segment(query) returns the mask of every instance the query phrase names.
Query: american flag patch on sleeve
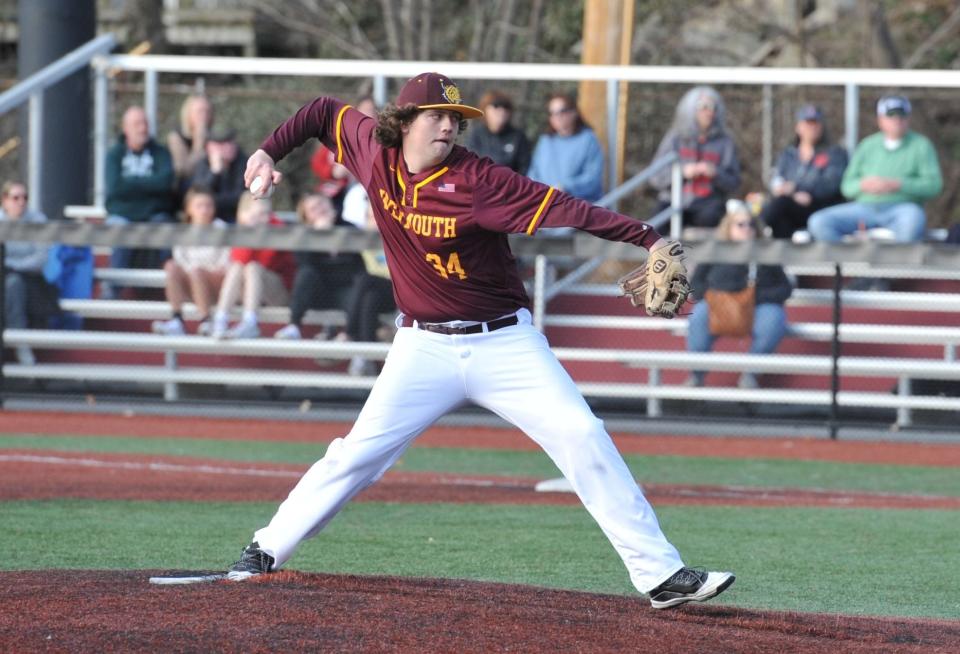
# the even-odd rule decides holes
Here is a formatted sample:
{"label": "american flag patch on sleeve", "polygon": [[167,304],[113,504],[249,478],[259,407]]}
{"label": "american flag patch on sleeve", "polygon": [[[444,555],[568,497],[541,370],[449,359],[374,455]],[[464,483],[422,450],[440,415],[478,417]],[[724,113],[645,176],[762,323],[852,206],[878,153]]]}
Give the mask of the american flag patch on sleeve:
{"label": "american flag patch on sleeve", "polygon": [[438,185],[437,190],[441,192],[451,192],[449,193],[455,192],[455,184],[451,183],[445,183]]}

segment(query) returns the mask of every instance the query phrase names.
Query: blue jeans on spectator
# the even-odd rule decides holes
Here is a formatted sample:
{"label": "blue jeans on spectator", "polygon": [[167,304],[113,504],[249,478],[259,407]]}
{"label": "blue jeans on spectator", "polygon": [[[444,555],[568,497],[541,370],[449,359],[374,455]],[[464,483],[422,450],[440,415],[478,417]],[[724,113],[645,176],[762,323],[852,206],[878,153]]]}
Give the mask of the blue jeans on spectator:
{"label": "blue jeans on spectator", "polygon": [[823,209],[812,214],[808,221],[807,228],[813,238],[818,241],[835,242],[840,241],[843,236],[857,232],[861,228],[868,229],[883,227],[892,230],[897,242],[917,242],[922,240],[925,234],[926,218],[922,206],[910,202],[892,203],[869,203],[850,202]]}
{"label": "blue jeans on spectator", "polygon": [[[121,269],[134,267],[138,268],[155,269],[161,269],[165,260],[170,258],[171,254],[170,250],[150,250],[113,247],[110,259],[110,268]],[[113,299],[120,292],[120,288],[106,282],[101,284],[100,295],[102,299]],[[175,222],[174,217],[167,213],[158,213],[150,217],[146,222],[152,224],[170,223]],[[133,222],[125,217],[111,214],[105,220],[106,225],[126,225]]]}
{"label": "blue jeans on spectator", "polygon": [[[133,259],[134,249],[126,248],[113,248],[111,256],[111,268],[129,268]],[[158,213],[150,217],[146,222],[156,224],[176,222],[174,217],[167,213]],[[110,225],[126,225],[132,222],[128,218],[117,215],[109,215],[105,220],[105,224]],[[163,251],[152,257],[160,261],[157,267],[160,267],[164,261],[170,257],[169,251]]]}
{"label": "blue jeans on spectator", "polygon": [[28,327],[27,316],[27,288],[21,275],[12,271],[7,271],[5,278],[5,327],[12,329],[24,329]]}
{"label": "blue jeans on spectator", "polygon": [[[755,312],[751,344],[749,354],[768,354],[775,351],[784,337],[787,329],[786,311],[781,303],[763,303],[755,305]],[[709,332],[709,307],[704,299],[694,304],[692,312],[688,319],[687,348],[690,352],[710,352],[717,337]],[[692,371],[692,375],[702,383],[706,371]]]}

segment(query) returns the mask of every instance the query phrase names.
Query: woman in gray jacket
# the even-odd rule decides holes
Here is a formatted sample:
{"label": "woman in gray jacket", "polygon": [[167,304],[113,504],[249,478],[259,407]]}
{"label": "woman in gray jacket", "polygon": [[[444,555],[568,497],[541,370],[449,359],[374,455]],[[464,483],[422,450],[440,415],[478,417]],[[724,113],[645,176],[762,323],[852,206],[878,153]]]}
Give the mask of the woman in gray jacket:
{"label": "woman in gray jacket", "polygon": [[[654,160],[672,152],[678,156],[683,178],[682,202],[684,226],[716,227],[724,215],[726,199],[732,195],[741,182],[740,166],[734,141],[725,125],[726,109],[722,99],[716,90],[708,86],[698,86],[687,92],[677,106],[673,125],[664,137],[655,155]],[[651,184],[658,190],[659,210],[670,206],[671,190],[671,167],[666,167],[652,179]]]}
{"label": "woman in gray jacket", "polygon": [[[47,319],[59,313],[58,294],[56,287],[49,284],[42,273],[47,260],[48,246],[42,243],[23,241],[10,241],[5,244],[5,296],[6,328],[23,329],[29,326],[46,327]],[[27,209],[27,190],[25,184],[8,180],[0,189],[0,220],[7,220],[40,223],[46,222],[45,214]],[[31,365],[36,362],[32,350],[26,346],[17,346],[16,355],[21,364]]]}

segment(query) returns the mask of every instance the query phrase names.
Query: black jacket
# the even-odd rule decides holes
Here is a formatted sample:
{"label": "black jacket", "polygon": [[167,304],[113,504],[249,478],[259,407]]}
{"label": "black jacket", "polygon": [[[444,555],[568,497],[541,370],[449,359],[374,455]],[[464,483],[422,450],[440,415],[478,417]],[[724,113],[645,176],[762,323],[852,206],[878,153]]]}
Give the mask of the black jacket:
{"label": "black jacket", "polygon": [[495,134],[489,131],[485,125],[481,123],[471,126],[467,132],[466,147],[482,157],[488,157],[496,163],[507,166],[516,172],[525,175],[529,167],[531,156],[531,145],[523,131],[511,125],[507,125],[500,132]]}
{"label": "black jacket", "polygon": [[[745,288],[748,282],[749,268],[748,264],[704,263],[696,266],[691,283],[695,298],[702,299],[706,290],[739,291]],[[755,283],[757,304],[768,303],[783,304],[792,293],[792,286],[782,267],[775,265],[758,265]]]}
{"label": "black jacket", "polygon": [[241,195],[245,189],[244,179],[247,157],[243,151],[238,148],[236,157],[229,165],[219,173],[213,173],[210,167],[209,160],[205,158],[198,163],[194,174],[181,182],[181,194],[185,195],[187,191],[193,184],[210,188],[214,194],[216,209],[216,215],[223,220],[231,223],[235,222],[238,202]]}
{"label": "black jacket", "polygon": [[797,191],[802,191],[810,194],[814,203],[819,204],[844,201],[839,187],[848,162],[846,150],[839,146],[818,146],[811,160],[807,162],[801,162],[798,148],[792,144],[781,153],[776,166],[776,176],[795,183]]}

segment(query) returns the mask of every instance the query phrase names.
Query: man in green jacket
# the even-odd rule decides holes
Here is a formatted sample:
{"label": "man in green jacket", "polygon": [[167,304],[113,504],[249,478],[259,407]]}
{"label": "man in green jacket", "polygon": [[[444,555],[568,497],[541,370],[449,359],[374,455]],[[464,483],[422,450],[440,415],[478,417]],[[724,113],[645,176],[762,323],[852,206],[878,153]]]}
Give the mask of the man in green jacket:
{"label": "man in green jacket", "polygon": [[938,195],[942,189],[942,177],[935,149],[928,138],[909,129],[910,101],[900,94],[881,97],[877,106],[879,132],[865,138],[857,147],[842,179],[841,190],[844,196],[853,201],[814,212],[808,222],[808,230],[814,239],[834,242],[858,231],[881,227],[890,229],[897,242],[915,242],[923,239],[927,220],[921,203]]}

